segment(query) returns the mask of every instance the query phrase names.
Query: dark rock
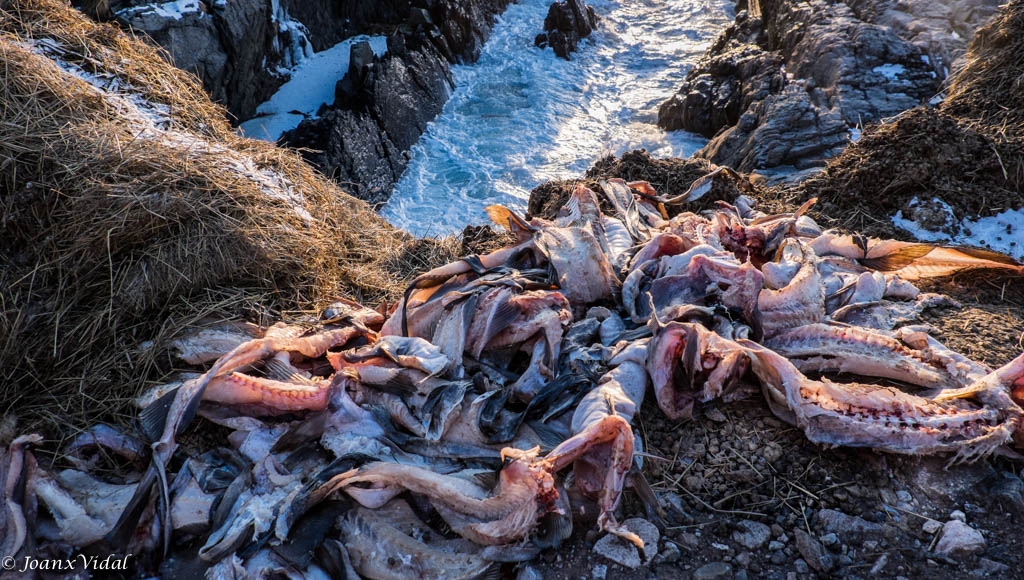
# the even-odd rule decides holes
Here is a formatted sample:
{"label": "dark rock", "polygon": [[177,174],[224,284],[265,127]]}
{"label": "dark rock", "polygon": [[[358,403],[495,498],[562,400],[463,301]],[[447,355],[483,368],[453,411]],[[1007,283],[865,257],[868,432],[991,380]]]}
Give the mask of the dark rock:
{"label": "dark rock", "polygon": [[884,533],[886,527],[881,524],[870,522],[858,516],[851,516],[835,510],[824,509],[817,512],[814,519],[817,525],[826,532],[833,532],[845,539],[877,537]]}
{"label": "dark rock", "polygon": [[732,577],[732,566],[724,562],[712,562],[701,567],[696,570],[693,575],[694,580],[718,580]]}
{"label": "dark rock", "polygon": [[791,2],[787,0],[764,0],[755,4],[756,12],[739,11],[735,21],[715,41],[699,64],[690,71],[680,91],[659,108],[659,125],[667,129],[686,129],[714,139],[696,155],[744,171],[788,165],[801,169],[819,166],[847,146],[853,134],[850,130],[909,109],[931,98],[946,75],[951,57],[961,54],[974,30],[995,10],[995,0],[973,0],[969,6],[938,6],[880,0]]}
{"label": "dark rock", "polygon": [[823,573],[828,572],[834,565],[834,561],[831,555],[825,552],[821,544],[805,531],[800,529],[794,529],[794,543],[798,551],[809,566],[816,571]]}
{"label": "dark rock", "polygon": [[535,45],[542,48],[550,46],[557,56],[568,60],[570,53],[575,51],[580,41],[591,34],[597,25],[598,19],[593,8],[587,5],[581,0],[562,0],[551,5],[544,24],[544,32],[538,35],[535,40]]}
{"label": "dark rock", "polygon": [[386,201],[393,185],[408,164],[404,153],[417,141],[431,119],[441,111],[450,91],[451,81],[449,69],[431,44],[422,44],[414,48],[399,47],[400,38],[391,37],[388,54],[381,58],[366,54],[360,43],[352,46],[353,57],[349,72],[336,89],[337,103],[316,118],[304,121],[294,130],[283,134],[282,141],[287,145],[306,149],[303,153],[308,160],[348,189],[353,195],[374,203]]}

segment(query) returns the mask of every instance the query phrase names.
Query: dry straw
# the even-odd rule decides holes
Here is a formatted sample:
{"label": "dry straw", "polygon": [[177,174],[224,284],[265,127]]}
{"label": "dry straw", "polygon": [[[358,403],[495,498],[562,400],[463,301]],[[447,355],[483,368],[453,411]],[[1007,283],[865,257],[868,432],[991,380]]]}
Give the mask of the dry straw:
{"label": "dry straw", "polygon": [[[160,347],[171,335],[199,322],[262,309],[311,310],[341,296],[372,303],[398,295],[414,269],[452,258],[453,242],[417,242],[380,219],[366,204],[350,197],[306,166],[297,155],[268,144],[238,137],[226,121],[225,110],[211,102],[193,77],[172,67],[161,51],[108,25],[95,24],[57,0],[0,1],[0,108],[0,414],[19,414],[23,428],[84,425],[99,419],[126,420],[127,402],[148,383],[159,379],[173,364]],[[154,341],[155,348],[140,348],[144,341]]]}

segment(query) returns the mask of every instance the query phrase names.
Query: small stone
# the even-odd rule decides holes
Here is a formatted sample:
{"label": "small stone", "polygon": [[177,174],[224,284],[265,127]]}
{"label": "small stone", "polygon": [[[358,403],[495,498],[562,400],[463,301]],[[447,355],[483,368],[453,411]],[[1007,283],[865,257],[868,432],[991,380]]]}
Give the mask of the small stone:
{"label": "small stone", "polygon": [[735,563],[743,568],[747,568],[750,564],[752,559],[750,552],[742,552],[735,557],[734,560]]}
{"label": "small stone", "polygon": [[794,563],[794,567],[795,571],[799,574],[807,574],[810,570],[808,564],[802,559],[797,559]]}
{"label": "small stone", "polygon": [[784,534],[784,530],[782,526],[776,523],[771,525],[771,532],[773,538],[778,538]]}
{"label": "small stone", "polygon": [[722,411],[716,408],[710,408],[704,412],[705,417],[714,422],[718,423],[722,423],[728,420]]}
{"label": "small stone", "polygon": [[839,542],[838,536],[834,533],[829,533],[819,537],[822,544],[829,547],[837,545]]}
{"label": "small stone", "polygon": [[644,543],[644,559],[645,563],[649,562],[658,554],[658,545],[660,538],[660,533],[657,527],[653,523],[641,518],[630,518],[621,523],[623,527],[639,536]]}
{"label": "small stone", "polygon": [[923,531],[929,534],[933,534],[937,532],[942,528],[942,524],[936,520],[929,519],[925,521],[922,527]]}
{"label": "small stone", "polygon": [[[527,565],[521,568],[515,580],[542,580],[542,575],[534,567]],[[596,574],[594,577],[597,578]]]}
{"label": "small stone", "polygon": [[774,540],[769,542],[768,549],[771,551],[779,551],[783,549],[784,543]]}
{"label": "small stone", "polygon": [[904,503],[910,503],[913,499],[912,495],[909,491],[905,490],[898,490],[896,494],[898,501]]}
{"label": "small stone", "polygon": [[747,571],[744,569],[740,569],[735,575],[733,579],[734,580],[748,580],[749,577]]}
{"label": "small stone", "polygon": [[826,553],[821,544],[806,532],[800,529],[794,529],[794,535],[795,545],[798,551],[807,565],[819,572],[826,572],[832,568],[834,563],[832,556]]}
{"label": "small stone", "polygon": [[658,556],[656,561],[662,563],[673,563],[679,560],[681,556],[681,552],[678,546],[673,542],[665,542],[665,544]]}
{"label": "small stone", "polygon": [[592,577],[596,580],[604,580],[607,576],[607,566],[603,564],[596,564],[592,570]]}
{"label": "small stone", "polygon": [[685,532],[679,536],[679,538],[683,545],[689,549],[695,549],[701,545],[701,541],[699,537],[692,533]]}
{"label": "small stone", "polygon": [[724,562],[712,562],[701,567],[696,570],[693,575],[694,580],[714,580],[730,578],[732,575],[732,567],[728,564]]}
{"label": "small stone", "polygon": [[986,549],[986,541],[980,532],[972,528],[962,521],[953,519],[943,526],[940,538],[935,548],[935,552],[948,556],[960,556],[981,553]]}
{"label": "small stone", "polygon": [[815,514],[816,523],[827,532],[834,532],[842,536],[856,536],[865,537],[876,536],[884,533],[884,528],[881,524],[870,522],[858,516],[853,516],[831,509],[822,509]]}
{"label": "small stone", "polygon": [[753,550],[759,549],[768,541],[771,536],[771,531],[770,527],[764,524],[750,520],[744,520],[739,523],[740,530],[733,532],[732,537],[734,541],[747,548]]}
{"label": "small stone", "polygon": [[954,510],[949,516],[951,520],[957,520],[961,522],[966,522],[966,515],[963,511],[959,510]]}
{"label": "small stone", "polygon": [[642,562],[636,546],[619,537],[612,534],[607,534],[596,542],[594,549],[595,552],[613,562],[628,568],[633,569],[639,568]]}
{"label": "small stone", "polygon": [[888,559],[888,555],[883,553],[875,562],[870,570],[869,575],[878,575],[885,567],[887,563]]}
{"label": "small stone", "polygon": [[975,571],[975,575],[997,577],[1005,577],[1011,568],[1007,565],[984,557],[978,560],[978,567]]}
{"label": "small stone", "polygon": [[787,559],[784,553],[781,550],[773,552],[770,558],[771,563],[776,565],[780,565],[786,562]]}

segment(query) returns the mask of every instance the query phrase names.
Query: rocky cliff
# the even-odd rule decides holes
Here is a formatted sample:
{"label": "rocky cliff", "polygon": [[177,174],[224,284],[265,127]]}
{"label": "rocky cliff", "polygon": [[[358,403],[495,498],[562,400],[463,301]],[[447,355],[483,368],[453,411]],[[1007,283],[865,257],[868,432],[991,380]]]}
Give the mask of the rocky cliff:
{"label": "rocky cliff", "polygon": [[923,3],[888,0],[741,0],[735,22],[718,37],[700,63],[690,72],[680,91],[660,107],[658,124],[667,129],[687,129],[713,138],[697,155],[745,171],[783,166],[801,169],[819,166],[859,136],[861,127],[926,102],[935,95],[976,29],[993,14],[998,3],[993,0],[947,0]]}
{"label": "rocky cliff", "polygon": [[376,202],[384,201],[406,166],[406,152],[444,105],[451,89],[450,64],[475,60],[497,14],[503,10],[510,0],[370,0],[336,3],[327,0],[187,0],[158,4],[129,0],[107,2],[83,1],[82,9],[100,19],[115,19],[123,26],[148,36],[167,50],[176,66],[196,74],[214,100],[225,105],[236,121],[244,121],[289,78],[290,69],[309,56],[358,34],[389,35],[388,53],[379,59],[365,53],[352,59],[351,76],[338,85],[339,101],[286,136],[286,144],[319,151],[307,154],[307,159],[343,184],[355,195]]}

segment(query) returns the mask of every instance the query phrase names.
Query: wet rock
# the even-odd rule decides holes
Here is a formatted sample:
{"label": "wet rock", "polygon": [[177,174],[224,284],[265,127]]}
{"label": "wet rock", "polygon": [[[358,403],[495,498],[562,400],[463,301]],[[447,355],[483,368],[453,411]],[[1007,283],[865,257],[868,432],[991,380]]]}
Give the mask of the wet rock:
{"label": "wet rock", "polygon": [[713,138],[697,155],[743,171],[787,165],[802,169],[823,165],[825,159],[843,149],[863,123],[877,121],[922,103],[933,95],[948,72],[951,59],[962,53],[973,31],[991,15],[998,3],[993,0],[967,0],[944,6],[877,0],[847,3],[811,0],[804,2],[764,2],[751,4],[751,11],[738,11],[734,24],[719,35],[700,62],[689,73],[678,93],[659,108],[659,125],[667,129],[686,129]]}
{"label": "wet rock", "polygon": [[826,532],[834,532],[841,537],[849,539],[858,538],[864,538],[883,534],[885,530],[883,525],[871,522],[857,516],[851,516],[835,510],[826,509],[818,511],[815,515],[815,523]]}
{"label": "wet rock", "polygon": [[593,8],[587,5],[581,0],[562,0],[551,5],[544,23],[544,32],[538,35],[535,40],[535,45],[541,48],[550,46],[557,56],[568,60],[571,53],[575,51],[580,41],[590,35],[597,26],[598,19]]}
{"label": "wet rock", "polygon": [[732,575],[732,566],[725,562],[713,562],[700,567],[693,574],[693,580],[718,580],[730,578]]}
{"label": "wet rock", "polygon": [[771,530],[769,526],[761,523],[749,520],[744,520],[738,523],[740,529],[733,532],[732,537],[734,541],[747,548],[753,550],[761,548],[764,544],[768,542],[771,536]]}
{"label": "wet rock", "polygon": [[816,571],[824,573],[831,569],[834,565],[834,561],[831,554],[826,553],[821,544],[805,531],[800,529],[794,529],[794,542],[797,550],[809,566]]}
{"label": "wet rock", "polygon": [[943,555],[952,557],[976,554],[984,552],[987,543],[981,533],[960,520],[952,520],[944,524],[940,538],[935,548],[935,552]]}

